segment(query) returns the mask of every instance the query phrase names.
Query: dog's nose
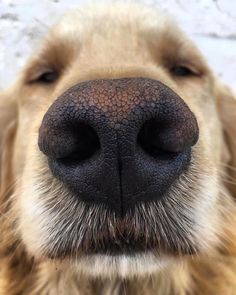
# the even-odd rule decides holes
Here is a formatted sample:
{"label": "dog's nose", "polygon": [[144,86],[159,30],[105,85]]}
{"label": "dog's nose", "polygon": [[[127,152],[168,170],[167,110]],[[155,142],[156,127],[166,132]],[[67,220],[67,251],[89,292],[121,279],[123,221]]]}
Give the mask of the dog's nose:
{"label": "dog's nose", "polygon": [[52,173],[75,197],[84,202],[95,203],[115,212],[124,214],[142,202],[158,201],[165,196],[172,185],[188,167],[191,157],[191,147],[198,141],[198,125],[194,115],[186,104],[178,95],[165,85],[158,81],[145,78],[123,78],[119,79],[89,81],[78,84],[66,91],[53,103],[44,116],[39,132],[39,148],[47,156],[50,169]]}

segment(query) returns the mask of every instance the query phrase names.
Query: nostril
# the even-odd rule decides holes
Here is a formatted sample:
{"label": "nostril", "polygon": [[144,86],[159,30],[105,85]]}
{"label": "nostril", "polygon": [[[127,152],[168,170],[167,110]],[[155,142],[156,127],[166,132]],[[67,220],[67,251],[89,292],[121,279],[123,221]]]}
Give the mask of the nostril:
{"label": "nostril", "polygon": [[137,142],[138,146],[142,148],[145,152],[152,156],[156,157],[167,158],[173,157],[187,150],[197,142],[198,138],[198,129],[195,117],[192,116],[189,121],[180,121],[182,120],[172,122],[167,118],[164,120],[152,119],[144,123],[140,130],[138,135]]}
{"label": "nostril", "polygon": [[162,145],[161,140],[160,133],[163,132],[164,127],[162,123],[154,119],[153,119],[144,123],[140,130],[138,135],[137,142],[138,146],[142,148],[146,153],[154,157],[160,157],[165,158],[167,155],[169,159],[169,157],[172,153],[173,157],[175,153],[169,151]]}
{"label": "nostril", "polygon": [[99,138],[95,130],[90,126],[86,124],[82,123],[80,123],[75,127],[71,129],[71,135],[73,138],[73,147],[70,153],[68,154],[64,157],[63,156],[58,159],[59,162],[65,165],[71,166],[90,159],[91,158],[100,151],[100,143]]}

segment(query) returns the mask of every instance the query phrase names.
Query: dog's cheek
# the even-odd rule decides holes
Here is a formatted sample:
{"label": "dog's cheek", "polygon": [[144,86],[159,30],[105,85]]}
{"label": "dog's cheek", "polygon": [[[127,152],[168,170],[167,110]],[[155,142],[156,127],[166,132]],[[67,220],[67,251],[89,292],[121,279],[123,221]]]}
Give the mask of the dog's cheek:
{"label": "dog's cheek", "polygon": [[26,156],[25,154],[26,163],[23,170],[22,176],[20,180],[17,185],[16,195],[14,207],[17,213],[18,217],[19,234],[20,234],[22,240],[25,245],[28,252],[39,259],[43,253],[43,249],[46,245],[47,235],[47,229],[46,225],[50,223],[48,219],[47,213],[44,206],[46,200],[40,200],[38,192],[41,186],[35,182],[36,174],[39,169],[35,161],[35,155],[32,151],[26,150]]}

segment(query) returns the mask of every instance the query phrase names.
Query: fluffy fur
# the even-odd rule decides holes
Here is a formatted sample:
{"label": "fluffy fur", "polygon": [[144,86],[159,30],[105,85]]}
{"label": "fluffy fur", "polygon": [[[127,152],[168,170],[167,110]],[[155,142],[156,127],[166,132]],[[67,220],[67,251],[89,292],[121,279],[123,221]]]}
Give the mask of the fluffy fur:
{"label": "fluffy fur", "polygon": [[[0,295],[102,294],[111,295],[121,294],[200,295],[227,295],[236,294],[236,236],[235,176],[236,168],[235,116],[236,104],[232,92],[218,81],[197,49],[171,21],[160,13],[133,4],[92,7],[76,10],[65,16],[50,32],[37,54],[27,64],[21,75],[13,86],[0,94],[1,213],[0,226]],[[190,169],[172,186],[164,201],[138,205],[133,216],[126,215],[121,221],[105,208],[97,206],[92,207],[80,202],[76,202],[70,192],[51,175],[46,159],[37,147],[38,131],[44,114],[57,97],[70,87],[82,81],[122,77],[146,77],[156,79],[167,85],[182,97],[197,117],[201,137],[194,148]],[[147,241],[155,237],[159,242],[158,249],[133,255],[87,255],[82,251],[87,242],[101,243],[111,238],[118,240],[123,236],[130,240],[142,234]],[[179,77],[171,70],[177,66],[185,66],[191,70],[191,75]],[[47,85],[41,78],[43,74],[53,71],[59,77]],[[71,247],[67,254],[68,243]],[[63,257],[56,257],[63,252]],[[98,224],[103,224],[102,230]]]}

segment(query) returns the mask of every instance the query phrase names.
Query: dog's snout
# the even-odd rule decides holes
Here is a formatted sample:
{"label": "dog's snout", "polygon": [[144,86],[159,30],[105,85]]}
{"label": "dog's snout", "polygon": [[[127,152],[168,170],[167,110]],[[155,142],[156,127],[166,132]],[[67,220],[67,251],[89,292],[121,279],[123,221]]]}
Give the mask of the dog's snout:
{"label": "dog's snout", "polygon": [[190,162],[191,154],[191,147],[198,141],[198,125],[195,117],[186,104],[179,96],[168,87],[157,81],[144,78],[122,78],[124,79],[102,80],[89,81],[81,83],[69,89],[53,103],[45,115],[39,133],[39,148],[48,158],[49,166],[54,176],[58,179],[77,197],[81,200],[105,205],[111,210],[124,213],[133,209],[138,202],[154,201],[162,198],[174,182],[187,168]]}

